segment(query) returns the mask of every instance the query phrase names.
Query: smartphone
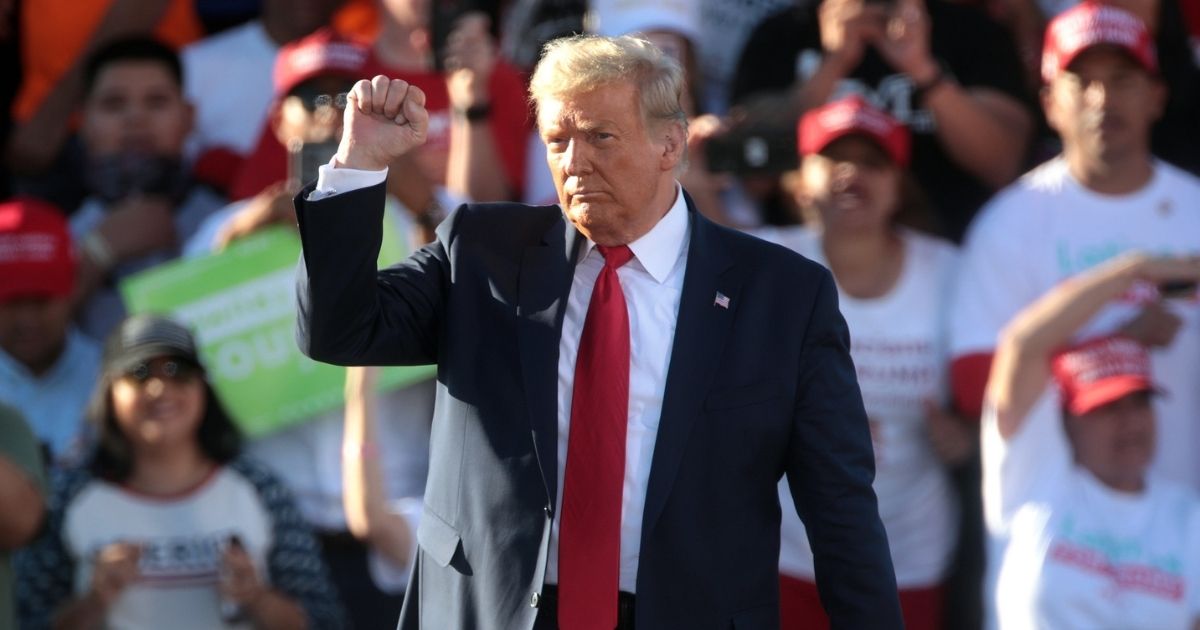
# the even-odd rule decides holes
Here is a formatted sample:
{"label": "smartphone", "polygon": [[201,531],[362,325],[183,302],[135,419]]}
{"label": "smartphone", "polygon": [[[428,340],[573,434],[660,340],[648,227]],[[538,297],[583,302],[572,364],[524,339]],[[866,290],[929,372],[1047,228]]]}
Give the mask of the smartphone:
{"label": "smartphone", "polygon": [[1185,299],[1194,297],[1197,293],[1197,282],[1191,281],[1178,280],[1176,281],[1169,281],[1159,284],[1158,289],[1161,297],[1165,299]]}
{"label": "smartphone", "polygon": [[798,162],[796,138],[793,130],[778,128],[749,128],[735,130],[706,140],[704,146],[705,158],[709,172],[721,172],[737,174],[767,174],[782,173],[797,168]]}
{"label": "smartphone", "polygon": [[310,143],[298,142],[289,147],[288,178],[302,186],[317,180],[319,166],[328,164],[337,151],[339,142],[335,138],[324,141]]}

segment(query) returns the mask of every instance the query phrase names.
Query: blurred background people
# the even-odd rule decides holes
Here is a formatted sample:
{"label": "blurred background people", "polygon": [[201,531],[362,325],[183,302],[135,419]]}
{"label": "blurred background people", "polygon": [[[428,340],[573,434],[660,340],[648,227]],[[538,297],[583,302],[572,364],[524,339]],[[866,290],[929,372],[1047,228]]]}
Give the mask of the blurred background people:
{"label": "blurred background people", "polygon": [[341,0],[264,0],[259,3],[259,16],[192,44],[181,51],[185,97],[195,108],[194,126],[188,138],[186,154],[193,161],[196,178],[210,184],[227,196],[241,163],[252,151],[270,117],[268,113],[277,94],[272,79],[277,54],[283,46],[328,25]]}
{"label": "blurred background people", "polygon": [[86,194],[81,177],[85,167],[84,154],[74,135],[78,126],[74,114],[85,93],[85,61],[111,41],[135,35],[153,37],[176,49],[202,36],[202,30],[191,0],[51,0],[25,1],[13,0],[18,18],[17,38],[20,51],[20,82],[11,113],[15,123],[5,148],[6,165],[16,177],[16,191],[44,198],[69,211],[74,210]]}
{"label": "blurred background people", "polygon": [[794,6],[764,20],[750,37],[741,56],[730,101],[744,108],[748,123],[789,130],[801,112],[848,94],[858,94],[907,125],[913,135],[911,170],[922,187],[946,237],[958,241],[975,212],[994,191],[1012,181],[1022,168],[1033,127],[1018,59],[1008,33],[972,6],[935,0],[826,0]]}
{"label": "blurred background people", "polygon": [[37,440],[18,411],[0,403],[0,630],[13,630],[17,629],[14,602],[15,579],[11,564],[11,553],[34,539],[42,522],[46,503],[44,497],[45,474]]}
{"label": "blurred background people", "polygon": [[[974,436],[967,426],[945,411],[949,402],[946,306],[957,265],[957,248],[945,241],[901,225],[908,201],[905,194],[911,139],[904,125],[856,95],[808,111],[797,126],[801,163],[796,190],[797,204],[809,215],[804,225],[757,232],[830,268],[838,285],[840,309],[853,335],[852,354],[870,423],[876,461],[875,489],[892,554],[906,627],[914,630],[941,628],[943,587],[957,539],[958,520],[956,500],[945,471],[948,466],[961,464],[973,450]],[[780,562],[783,629],[826,628],[830,626],[817,593],[813,556],[803,524],[795,514],[786,482],[780,482],[780,499],[784,514]]]}
{"label": "blurred background people", "polygon": [[1200,280],[1200,258],[1156,258],[1128,253],[1056,287],[1017,314],[1001,333],[984,404],[983,443],[985,505],[997,575],[988,597],[1000,630],[1035,628],[1194,628],[1200,625],[1200,503],[1192,488],[1156,476],[1151,466],[1157,446],[1164,443],[1152,398],[1163,391],[1157,386],[1148,349],[1135,338],[1111,334],[1078,341],[1082,327],[1112,301],[1142,282],[1154,285],[1182,281],[1191,287],[1186,297],[1196,299],[1196,282]]}
{"label": "blurred background people", "polygon": [[180,243],[186,240],[209,214],[225,203],[210,190],[192,183],[183,160],[183,145],[193,122],[193,110],[182,94],[182,71],[178,57],[170,48],[152,39],[137,37],[116,41],[102,48],[87,61],[81,135],[86,147],[89,196],[71,218],[71,230],[83,253],[78,290],[78,322],[85,333],[102,340],[126,312],[116,284],[125,276],[177,257]]}
{"label": "blurred background people", "polygon": [[[952,372],[957,408],[966,415],[978,415],[998,332],[1018,312],[1054,286],[1128,250],[1185,256],[1200,252],[1200,180],[1158,159],[1150,150],[1150,128],[1162,113],[1166,90],[1158,75],[1153,46],[1142,21],[1124,10],[1087,1],[1054,19],[1047,33],[1042,70],[1046,86],[1042,94],[1046,118],[1063,139],[1063,153],[1033,170],[989,202],[967,238],[951,318]],[[1200,299],[1163,302],[1155,286],[1137,285],[1084,325],[1084,333],[1097,336],[1134,322],[1159,332],[1150,340],[1155,375],[1173,395],[1154,400],[1162,438],[1152,468],[1164,477],[1200,489],[1200,469],[1192,447],[1200,441],[1200,394],[1193,377],[1200,369]]]}
{"label": "blurred background people", "polygon": [[83,420],[87,402],[99,373],[100,345],[80,332],[72,322],[72,297],[76,287],[77,262],[66,220],[59,209],[29,197],[0,203],[0,401],[16,408],[30,425],[51,462],[60,463],[78,458],[84,441]]}
{"label": "blurred background people", "polygon": [[88,465],[58,477],[46,526],[35,543],[18,558],[20,620],[23,628],[91,628],[98,622],[107,627],[154,628],[341,628],[341,614],[316,543],[284,486],[258,465],[240,457],[241,439],[207,381],[190,331],[171,320],[144,314],[123,321],[106,343],[103,374],[88,413],[98,432],[98,444]]}

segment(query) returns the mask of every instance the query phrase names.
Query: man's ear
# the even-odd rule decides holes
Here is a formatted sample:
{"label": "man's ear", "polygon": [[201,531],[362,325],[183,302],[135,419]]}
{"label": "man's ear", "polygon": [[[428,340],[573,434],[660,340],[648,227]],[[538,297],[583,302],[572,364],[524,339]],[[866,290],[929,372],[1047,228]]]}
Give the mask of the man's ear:
{"label": "man's ear", "polygon": [[662,149],[660,167],[664,171],[671,171],[681,164],[684,158],[687,142],[686,122],[672,122],[662,126],[661,133],[661,145]]}

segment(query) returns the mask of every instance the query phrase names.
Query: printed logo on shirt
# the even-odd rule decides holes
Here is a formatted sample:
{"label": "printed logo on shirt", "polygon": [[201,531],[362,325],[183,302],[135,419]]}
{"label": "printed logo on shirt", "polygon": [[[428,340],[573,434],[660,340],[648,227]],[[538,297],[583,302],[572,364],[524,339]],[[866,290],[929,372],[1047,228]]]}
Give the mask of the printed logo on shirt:
{"label": "printed logo on shirt", "polygon": [[[170,588],[217,584],[225,544],[235,532],[228,530],[217,532],[208,532],[198,535],[148,538],[136,541],[140,551],[138,581],[145,585]],[[98,544],[92,551],[92,558],[106,545]]]}
{"label": "printed logo on shirt", "polygon": [[1140,539],[1118,537],[1108,533],[1083,531],[1077,527],[1073,518],[1068,517],[1063,519],[1048,555],[1049,561],[1083,570],[1110,579],[1116,591],[1138,592],[1176,602],[1183,597],[1185,584],[1182,575],[1182,559],[1172,554],[1157,555],[1148,551]]}
{"label": "printed logo on shirt", "polygon": [[[913,108],[913,97],[915,86],[911,78],[903,73],[896,73],[882,77],[876,89],[859,79],[845,78],[839,80],[829,98],[830,102],[852,95],[858,95],[875,107],[885,111],[904,124],[915,134],[933,134],[936,130],[936,122],[931,112],[924,108]],[[796,61],[796,76],[807,82],[817,71],[822,61],[822,51],[813,49],[804,49],[798,55]]]}

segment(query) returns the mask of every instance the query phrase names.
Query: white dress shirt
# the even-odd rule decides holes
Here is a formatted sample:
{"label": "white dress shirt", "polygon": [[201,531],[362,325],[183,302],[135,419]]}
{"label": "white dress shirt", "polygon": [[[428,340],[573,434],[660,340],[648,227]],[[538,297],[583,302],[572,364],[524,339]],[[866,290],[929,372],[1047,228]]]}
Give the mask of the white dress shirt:
{"label": "white dress shirt", "polygon": [[[635,593],[643,512],[652,458],[660,419],[686,265],[690,228],[686,203],[677,184],[675,200],[668,213],[646,234],[628,245],[635,256],[617,271],[629,313],[630,335],[630,382],[621,524],[620,590]],[[576,359],[582,330],[594,285],[603,266],[603,258],[589,239],[581,249],[568,299],[560,338],[557,391],[558,453],[557,463],[558,493],[555,504],[561,507]],[[319,170],[317,187],[309,198],[314,200],[384,182],[387,171],[360,171],[323,165]],[[559,513],[557,509],[552,527],[546,583],[557,583]]]}

